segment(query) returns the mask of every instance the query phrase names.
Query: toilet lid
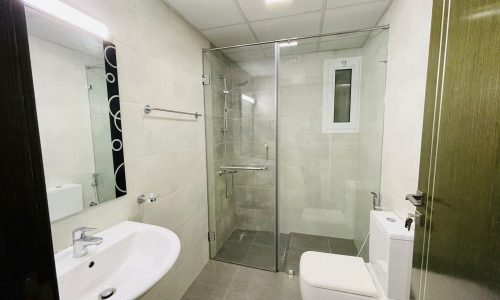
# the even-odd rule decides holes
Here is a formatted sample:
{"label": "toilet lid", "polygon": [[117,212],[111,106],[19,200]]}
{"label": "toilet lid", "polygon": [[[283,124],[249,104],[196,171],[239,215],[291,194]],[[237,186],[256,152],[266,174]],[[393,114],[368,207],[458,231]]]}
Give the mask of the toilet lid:
{"label": "toilet lid", "polygon": [[338,291],[346,293],[360,295],[370,297],[377,297],[377,290],[368,270],[362,258],[342,255],[309,251],[302,254],[300,261],[300,276],[303,281],[309,285],[314,287]]}

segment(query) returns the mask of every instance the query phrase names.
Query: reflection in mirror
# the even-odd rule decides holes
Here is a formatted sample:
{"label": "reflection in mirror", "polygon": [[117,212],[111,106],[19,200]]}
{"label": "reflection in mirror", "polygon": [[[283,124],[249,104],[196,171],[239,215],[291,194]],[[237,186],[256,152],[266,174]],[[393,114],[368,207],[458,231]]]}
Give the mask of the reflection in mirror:
{"label": "reflection in mirror", "polygon": [[126,194],[125,171],[123,153],[115,48],[113,44],[38,11],[27,7],[26,14],[29,38],[30,53],[45,177],[51,222],[55,221],[83,210]]}

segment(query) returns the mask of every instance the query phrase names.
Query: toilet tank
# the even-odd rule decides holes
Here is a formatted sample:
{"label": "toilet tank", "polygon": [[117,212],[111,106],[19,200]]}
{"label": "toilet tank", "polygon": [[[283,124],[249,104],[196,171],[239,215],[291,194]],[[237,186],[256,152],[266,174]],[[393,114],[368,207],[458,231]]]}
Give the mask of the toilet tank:
{"label": "toilet tank", "polygon": [[404,226],[404,222],[395,213],[387,211],[372,211],[370,215],[369,263],[376,279],[382,288],[386,297],[396,300],[409,300],[412,260],[414,230],[408,231]]}
{"label": "toilet tank", "polygon": [[70,215],[74,214],[83,210],[83,205],[82,186],[79,184],[67,184],[51,188],[47,190],[47,196],[49,209],[50,219],[51,222],[55,221]]}

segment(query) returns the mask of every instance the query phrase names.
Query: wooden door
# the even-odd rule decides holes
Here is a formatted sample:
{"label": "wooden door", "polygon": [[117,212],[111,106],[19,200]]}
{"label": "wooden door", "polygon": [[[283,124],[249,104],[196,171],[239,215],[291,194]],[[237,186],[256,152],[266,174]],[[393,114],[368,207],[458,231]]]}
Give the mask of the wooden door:
{"label": "wooden door", "polygon": [[411,299],[500,299],[500,51],[500,0],[434,0],[433,14],[420,168],[419,190],[424,192],[423,205],[416,209],[422,216],[416,227],[413,263]]}

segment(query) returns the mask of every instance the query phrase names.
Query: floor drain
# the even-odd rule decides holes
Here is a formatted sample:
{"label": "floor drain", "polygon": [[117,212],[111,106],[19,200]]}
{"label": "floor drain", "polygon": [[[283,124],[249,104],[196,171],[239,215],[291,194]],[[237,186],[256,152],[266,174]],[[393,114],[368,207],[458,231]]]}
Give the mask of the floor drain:
{"label": "floor drain", "polygon": [[111,297],[115,294],[116,290],[115,288],[109,288],[101,292],[99,296],[99,300],[109,299]]}

